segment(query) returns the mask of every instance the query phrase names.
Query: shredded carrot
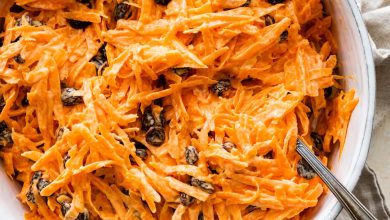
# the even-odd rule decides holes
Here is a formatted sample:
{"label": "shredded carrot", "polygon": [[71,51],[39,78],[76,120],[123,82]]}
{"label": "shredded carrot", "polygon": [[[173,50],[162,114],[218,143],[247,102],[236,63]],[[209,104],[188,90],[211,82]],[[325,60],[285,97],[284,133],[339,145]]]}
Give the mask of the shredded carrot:
{"label": "shredded carrot", "polygon": [[281,1],[247,0],[17,0],[0,2],[0,36],[2,43],[0,49],[0,153],[7,176],[23,183],[19,198],[31,209],[25,215],[26,219],[206,219],[302,219],[306,209],[315,207],[326,188],[317,176],[307,176],[312,170],[301,166],[302,160],[295,151],[297,137],[303,138],[325,165],[336,146],[344,146],[349,119],[358,101],[353,90],[344,92],[340,87],[343,77],[335,75],[337,43],[330,30],[332,18],[325,13],[320,0],[289,0]]}

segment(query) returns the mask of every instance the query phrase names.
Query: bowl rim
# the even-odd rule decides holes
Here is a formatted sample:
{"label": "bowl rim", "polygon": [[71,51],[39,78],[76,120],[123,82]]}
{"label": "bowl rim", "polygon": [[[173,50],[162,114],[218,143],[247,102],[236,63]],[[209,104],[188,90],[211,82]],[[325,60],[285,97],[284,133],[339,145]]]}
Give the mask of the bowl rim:
{"label": "bowl rim", "polygon": [[[370,38],[361,13],[356,1],[354,0],[348,0],[347,3],[349,6],[348,8],[353,16],[355,22],[358,29],[359,37],[361,43],[363,47],[363,56],[366,61],[365,66],[366,68],[367,80],[366,84],[369,92],[368,97],[367,117],[364,126],[364,133],[363,137],[361,141],[361,145],[358,158],[353,165],[353,171],[348,181],[345,186],[348,190],[352,191],[356,185],[358,181],[366,161],[369,151],[372,132],[375,107],[376,88],[375,67],[372,50]],[[329,219],[335,219],[340,213],[342,209],[341,204],[337,201],[335,205],[330,209]]]}

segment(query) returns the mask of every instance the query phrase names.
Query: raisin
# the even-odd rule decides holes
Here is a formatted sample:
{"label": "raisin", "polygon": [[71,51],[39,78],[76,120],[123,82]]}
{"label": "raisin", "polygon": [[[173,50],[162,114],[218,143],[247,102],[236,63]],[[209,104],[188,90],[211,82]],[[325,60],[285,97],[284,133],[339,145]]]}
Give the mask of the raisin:
{"label": "raisin", "polygon": [[309,180],[315,177],[316,175],[315,171],[314,171],[308,163],[303,159],[302,159],[298,161],[297,167],[297,171],[300,176],[305,178]]}
{"label": "raisin", "polygon": [[0,146],[3,147],[7,146],[8,145],[13,143],[12,136],[12,131],[7,125],[4,121],[2,122],[0,122]]}
{"label": "raisin", "polygon": [[9,11],[10,9],[10,12],[15,13],[20,13],[24,11],[25,10],[24,8],[20,6],[15,3],[10,7]]}
{"label": "raisin", "polygon": [[66,127],[61,127],[57,129],[56,134],[56,139],[57,141],[61,139],[64,133],[69,131],[70,130]]}
{"label": "raisin", "polygon": [[198,160],[198,153],[195,147],[191,146],[188,146],[185,150],[185,158],[187,163],[191,165],[195,165]]}
{"label": "raisin", "polygon": [[70,159],[70,155],[67,153],[69,152],[65,153],[63,160],[63,167],[66,168],[66,162]]}
{"label": "raisin", "polygon": [[324,95],[326,99],[328,99],[332,96],[333,88],[332,87],[328,87],[324,89]]}
{"label": "raisin", "polygon": [[215,84],[211,87],[211,90],[215,95],[220,96],[224,95],[224,93],[230,89],[231,85],[231,83],[229,79],[223,79],[221,80],[220,80]]}
{"label": "raisin", "polygon": [[172,68],[172,71],[177,75],[181,77],[187,76],[189,73],[191,69],[192,68],[187,67],[184,67],[180,68]]}
{"label": "raisin", "polygon": [[323,149],[323,139],[318,133],[312,132],[311,135],[311,137],[313,140],[315,148],[319,150],[320,151],[324,150]]}
{"label": "raisin", "polygon": [[182,192],[180,192],[180,201],[184,206],[188,206],[192,204],[195,200],[193,197]]}
{"label": "raisin", "polygon": [[41,177],[38,181],[37,186],[37,188],[39,191],[40,192],[46,187],[50,184],[50,181],[48,181],[42,178]]}
{"label": "raisin", "polygon": [[166,88],[168,84],[166,80],[165,75],[161,74],[163,75],[159,75],[158,79],[156,81],[156,87],[161,87]]}
{"label": "raisin", "polygon": [[71,19],[67,19],[67,21],[72,28],[77,29],[84,29],[88,27],[88,26],[92,24],[91,22],[86,21],[82,21]]}
{"label": "raisin", "polygon": [[155,125],[156,121],[153,115],[151,106],[149,106],[145,108],[144,112],[141,117],[141,124],[142,128],[144,131],[148,131],[151,127]]}
{"label": "raisin", "polygon": [[214,188],[212,184],[208,182],[200,180],[196,178],[192,177],[191,180],[191,185],[197,187],[206,192],[210,194],[212,194],[214,192]]}
{"label": "raisin", "polygon": [[97,53],[90,61],[91,62],[95,64],[96,70],[100,69],[102,66],[107,64],[107,60],[106,51],[105,46],[106,48],[106,43],[104,43],[99,49]]}
{"label": "raisin", "polygon": [[27,95],[25,95],[23,99],[21,100],[21,104],[24,108],[25,107],[29,105],[29,101]]}
{"label": "raisin", "polygon": [[155,0],[156,5],[157,4],[166,6],[171,0]]}
{"label": "raisin", "polygon": [[274,24],[275,22],[274,18],[273,17],[269,15],[265,15],[264,18],[265,22],[265,26],[269,26]]}
{"label": "raisin", "polygon": [[74,94],[78,91],[73,88],[65,88],[63,89],[62,90],[61,99],[64,106],[72,106],[77,105],[83,103],[83,96]]}
{"label": "raisin", "polygon": [[250,3],[251,5],[251,0],[247,0],[243,5],[240,6],[243,7],[249,7]]}
{"label": "raisin", "polygon": [[288,38],[288,31],[286,30],[285,32],[284,30],[280,36],[280,42],[283,42],[287,40]]}
{"label": "raisin", "polygon": [[138,148],[137,148],[135,152],[137,156],[141,158],[142,160],[146,159],[146,158],[148,154],[147,155],[147,151],[146,149]]}
{"label": "raisin", "polygon": [[286,0],[268,0],[269,3],[273,5],[281,3],[282,3]]}
{"label": "raisin", "polygon": [[198,220],[204,220],[204,216],[202,212],[198,215]]}
{"label": "raisin", "polygon": [[20,64],[26,63],[25,62],[25,61],[21,56],[20,54],[18,55],[13,58],[15,62],[16,62]]}
{"label": "raisin", "polygon": [[127,19],[131,16],[132,12],[131,7],[128,3],[127,1],[123,1],[115,6],[114,13],[114,20],[117,21],[121,19]]}
{"label": "raisin", "polygon": [[258,209],[258,207],[251,205],[250,205],[246,207],[246,211],[249,213],[254,211],[254,210]]}
{"label": "raisin", "polygon": [[67,202],[63,201],[65,202],[63,202],[59,205],[61,205],[61,213],[64,217],[68,211],[69,211],[71,207],[71,203]]}
{"label": "raisin", "polygon": [[0,113],[4,107],[5,107],[6,103],[3,97],[0,97]]}
{"label": "raisin", "polygon": [[228,141],[224,143],[223,142],[222,148],[223,146],[223,149],[227,150],[225,151],[231,152],[232,149],[237,147],[236,146],[234,143],[233,143],[229,141]]}
{"label": "raisin", "polygon": [[161,127],[152,127],[147,131],[146,136],[146,142],[154,146],[160,146],[164,143],[165,139],[165,132],[163,128]]}
{"label": "raisin", "polygon": [[27,201],[31,202],[31,203],[35,204],[35,197],[32,191],[32,186],[30,185],[29,189],[26,194]]}
{"label": "raisin", "polygon": [[270,151],[262,157],[266,158],[264,159],[273,159],[273,151],[272,150]]}
{"label": "raisin", "polygon": [[76,219],[77,220],[89,220],[89,214],[87,210],[86,210],[82,213],[80,213]]}
{"label": "raisin", "polygon": [[91,9],[92,7],[92,2],[89,0],[76,0],[79,2],[85,5],[89,8]]}

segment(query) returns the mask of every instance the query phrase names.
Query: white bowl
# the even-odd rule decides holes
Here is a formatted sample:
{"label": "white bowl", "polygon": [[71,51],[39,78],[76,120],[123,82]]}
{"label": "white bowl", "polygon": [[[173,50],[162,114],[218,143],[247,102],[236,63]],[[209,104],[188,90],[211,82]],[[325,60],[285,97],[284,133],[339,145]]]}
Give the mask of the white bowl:
{"label": "white bowl", "polygon": [[[375,102],[375,70],[371,51],[369,38],[359,10],[354,0],[346,0],[337,1],[325,0],[327,7],[333,17],[334,31],[339,43],[339,64],[341,72],[345,75],[352,76],[347,78],[345,85],[346,90],[354,88],[359,99],[359,103],[354,111],[350,122],[345,147],[340,159],[338,151],[332,155],[331,162],[332,171],[346,187],[347,189],[352,190],[356,184],[366,160],[370,142]],[[0,213],[1,219],[14,220],[20,220],[24,218],[25,209],[15,197],[19,193],[19,189],[15,183],[9,180],[3,169],[0,169],[0,182],[2,185],[0,188]],[[308,214],[308,218],[313,219],[327,220],[333,219],[338,215],[341,209],[340,205],[332,194],[328,193],[322,197],[318,206]]]}
{"label": "white bowl", "polygon": [[[370,141],[373,121],[375,102],[375,68],[368,33],[355,0],[347,0],[339,1],[325,0],[325,4],[333,19],[333,32],[337,39],[339,46],[338,55],[340,71],[347,77],[345,83],[345,90],[355,88],[359,102],[352,115],[349,125],[345,146],[340,158],[339,152],[335,152],[332,156],[330,161],[330,165],[332,172],[344,185],[348,190],[352,190],[356,184],[363,168],[367,157]],[[341,210],[341,205],[329,191],[321,200],[317,207],[308,215],[310,219],[328,220],[336,218]]]}

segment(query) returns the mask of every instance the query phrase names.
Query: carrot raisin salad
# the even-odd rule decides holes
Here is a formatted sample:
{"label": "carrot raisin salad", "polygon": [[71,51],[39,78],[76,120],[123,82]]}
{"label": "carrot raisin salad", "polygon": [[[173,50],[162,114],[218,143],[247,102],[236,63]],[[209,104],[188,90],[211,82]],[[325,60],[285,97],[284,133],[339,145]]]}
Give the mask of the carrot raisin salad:
{"label": "carrot raisin salad", "polygon": [[299,157],[295,150],[297,137],[302,138],[325,165],[330,154],[338,145],[342,150],[351,113],[358,102],[353,91],[344,92],[341,85],[343,78],[337,74],[336,42],[330,30],[332,18],[325,11],[320,0],[17,0],[1,2],[0,93],[0,155],[7,175],[22,185],[18,199],[29,207],[25,219],[158,219],[162,220],[239,219],[301,219],[308,208],[315,206],[326,188],[307,163]]}

